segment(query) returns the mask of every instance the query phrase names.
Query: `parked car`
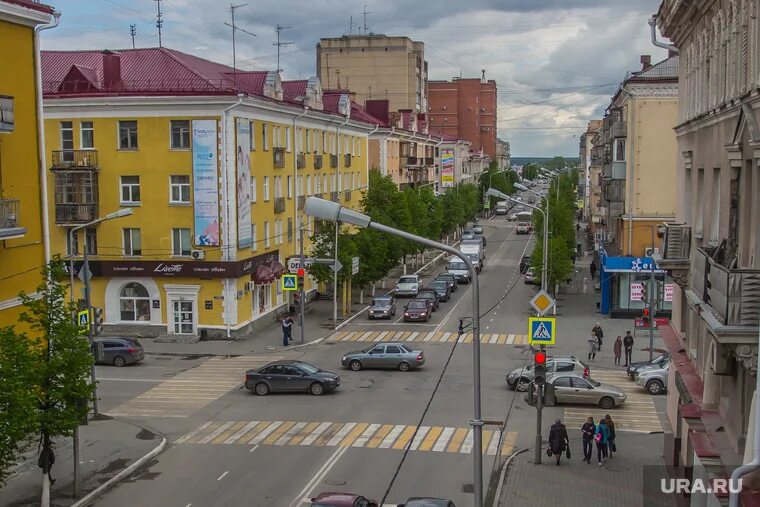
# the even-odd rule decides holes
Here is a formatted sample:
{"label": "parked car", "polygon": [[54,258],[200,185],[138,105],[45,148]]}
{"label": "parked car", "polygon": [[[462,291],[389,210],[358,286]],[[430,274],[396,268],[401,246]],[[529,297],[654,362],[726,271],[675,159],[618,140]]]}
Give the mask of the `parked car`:
{"label": "parked car", "polygon": [[280,360],[268,364],[258,369],[251,369],[246,372],[245,388],[261,396],[274,392],[307,392],[317,396],[333,390],[340,386],[340,377],[336,374],[304,362],[292,360]]}
{"label": "parked car", "polygon": [[531,261],[531,256],[529,255],[523,255],[520,261],[519,268],[521,273],[525,273],[526,270],[530,267]]}
{"label": "parked car", "polygon": [[144,358],[144,351],[142,345],[136,338],[114,337],[104,337],[100,338],[94,338],[91,348],[96,364],[108,364],[120,367],[141,362]]}
{"label": "parked car", "polygon": [[372,299],[372,302],[368,310],[368,319],[386,318],[389,319],[396,314],[396,301],[395,297],[388,295],[390,296],[377,296]]}
{"label": "parked car", "polygon": [[419,275],[407,275],[400,277],[394,289],[394,294],[397,296],[405,296],[416,297],[422,287],[421,281]]}
{"label": "parked car", "polygon": [[[553,356],[547,358],[546,365],[546,371],[547,375],[555,373],[573,372],[579,374],[584,378],[590,376],[590,368],[586,363],[574,356]],[[521,392],[527,390],[528,385],[534,378],[534,365],[528,365],[524,367],[515,369],[508,373],[506,380],[509,387]]]}
{"label": "parked car", "polygon": [[666,390],[670,360],[668,359],[660,363],[642,367],[635,373],[635,380],[636,384],[646,389],[653,395],[663,394]]}
{"label": "parked car", "polygon": [[516,212],[512,212],[514,213],[509,214],[507,218],[508,221],[516,221],[517,219],[518,213]]}
{"label": "parked car", "polygon": [[440,301],[446,302],[450,300],[452,290],[448,280],[434,280],[430,283],[429,288],[436,291],[438,295]]}
{"label": "parked car", "polygon": [[320,494],[316,497],[311,499],[311,507],[378,507],[378,503],[374,500],[369,499],[363,496],[349,493],[333,492],[325,492]]}
{"label": "parked car", "polygon": [[459,248],[460,251],[465,254],[472,254],[476,255],[478,260],[482,263],[485,258],[485,250],[484,245],[482,241],[474,240],[467,240],[461,242]]}
{"label": "parked car", "polygon": [[482,261],[477,253],[466,253],[467,258],[470,260],[475,267],[478,274],[482,271],[483,264]]}
{"label": "parked car", "polygon": [[659,365],[664,361],[670,359],[670,354],[666,352],[667,353],[661,353],[653,358],[652,361],[645,361],[631,362],[627,368],[626,372],[630,376],[632,380],[635,379],[635,375],[638,370],[643,367],[648,366],[655,364]]}
{"label": "parked car", "polygon": [[440,304],[440,300],[437,291],[434,289],[427,288],[419,291],[417,298],[420,299],[426,299],[432,303],[432,311],[436,312]]}
{"label": "parked car", "polygon": [[450,286],[451,292],[455,292],[458,287],[456,276],[452,274],[447,272],[442,272],[444,273],[439,273],[436,277],[435,281],[439,281],[442,280],[447,282]]}
{"label": "parked car", "polygon": [[426,497],[414,497],[408,499],[405,503],[399,504],[398,503],[397,507],[457,507],[451,500],[445,499]]}
{"label": "parked car", "polygon": [[470,230],[464,230],[460,238],[462,240],[470,240],[475,239],[475,233]]}
{"label": "parked car", "polygon": [[422,350],[415,350],[403,343],[388,342],[374,345],[361,351],[346,353],[341,360],[342,367],[347,367],[354,371],[358,371],[364,368],[396,368],[402,371],[406,371],[422,366],[425,362],[424,354]]}
{"label": "parked car", "polygon": [[515,228],[516,234],[529,234],[530,232],[530,227],[528,223],[524,222],[519,222],[516,226]]}
{"label": "parked car", "polygon": [[477,224],[473,226],[472,231],[474,234],[479,235],[483,235],[483,228],[481,225]]}
{"label": "parked car", "polygon": [[609,409],[625,403],[627,396],[619,387],[598,382],[589,377],[585,378],[573,372],[567,373],[562,372],[547,376],[546,382],[554,386],[554,402],[548,405],[559,403],[580,404],[595,404],[604,409]]}
{"label": "parked car", "polygon": [[431,301],[424,299],[413,299],[405,306],[404,317],[404,322],[413,321],[429,321],[433,310]]}
{"label": "parked car", "polygon": [[468,267],[462,260],[457,257],[452,256],[448,262],[447,268],[447,272],[453,275],[456,279],[458,283],[469,283],[471,280],[471,274]]}
{"label": "parked car", "polygon": [[524,274],[524,283],[527,284],[536,285],[540,284],[540,279],[535,275],[535,271],[533,267],[529,267]]}

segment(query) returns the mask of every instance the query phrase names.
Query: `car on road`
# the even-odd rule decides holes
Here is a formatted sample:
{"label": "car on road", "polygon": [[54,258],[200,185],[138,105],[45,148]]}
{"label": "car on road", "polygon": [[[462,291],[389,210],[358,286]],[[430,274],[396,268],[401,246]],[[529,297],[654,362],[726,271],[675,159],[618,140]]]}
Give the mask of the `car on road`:
{"label": "car on road", "polygon": [[449,281],[445,280],[440,280],[436,279],[430,283],[429,288],[436,291],[438,295],[440,301],[446,302],[450,300],[452,290]]}
{"label": "car on road", "polygon": [[516,225],[515,230],[516,234],[529,234],[530,232],[530,227],[528,223],[524,222],[520,222]]}
{"label": "car on road", "polygon": [[526,270],[530,267],[531,263],[531,256],[529,255],[523,255],[520,261],[519,268],[521,273],[525,273]]}
{"label": "car on road", "polygon": [[467,253],[469,254],[465,254],[476,268],[476,272],[479,273],[482,271],[483,264],[481,259],[480,258],[479,254],[475,253]]}
{"label": "car on road", "polygon": [[472,227],[472,232],[477,235],[483,235],[483,228],[481,225],[477,224]]}
{"label": "car on road", "polygon": [[635,379],[636,384],[646,389],[651,395],[659,395],[666,391],[668,380],[668,372],[670,360],[668,359],[660,363],[640,368],[635,375]]}
{"label": "car on road", "polygon": [[524,283],[527,284],[536,285],[540,284],[540,279],[535,275],[535,271],[533,267],[529,267],[524,274]]}
{"label": "car on road", "polygon": [[546,404],[551,406],[558,403],[575,404],[592,404],[597,405],[604,409],[609,409],[625,403],[627,397],[623,390],[616,386],[598,382],[589,377],[585,378],[575,372],[562,372],[547,376],[546,382],[554,386],[554,401]]}
{"label": "car on road", "polygon": [[258,369],[251,369],[245,372],[245,388],[261,396],[276,392],[307,392],[317,396],[335,390],[340,384],[340,377],[335,373],[323,370],[308,363],[294,360],[280,360],[268,364]]}
{"label": "car on road", "polygon": [[369,499],[363,496],[350,493],[334,492],[323,492],[316,497],[311,499],[311,507],[378,507],[378,503],[374,500]]}
{"label": "car on road", "polygon": [[419,275],[407,275],[400,277],[394,289],[394,294],[397,296],[405,296],[416,297],[422,287],[421,281]]}
{"label": "car on road", "polygon": [[670,354],[666,352],[653,357],[652,361],[645,361],[631,362],[627,368],[626,371],[632,380],[635,379],[635,375],[638,369],[646,366],[655,365],[659,365],[670,358]]}
{"label": "car on road", "polygon": [[419,291],[417,298],[420,299],[424,299],[430,301],[432,305],[432,309],[435,313],[440,305],[440,300],[437,292],[435,289],[427,288]]}
{"label": "car on road", "polygon": [[[579,374],[585,378],[590,375],[590,368],[586,363],[574,356],[552,356],[547,358],[546,365],[546,371],[547,375],[555,373],[573,372]],[[507,374],[506,380],[509,387],[520,392],[526,391],[529,383],[533,381],[534,377],[534,365],[531,364],[524,367],[515,369]]]}
{"label": "car on road", "polygon": [[516,221],[518,213],[516,212],[512,212],[514,213],[509,214],[507,218],[508,221]]}
{"label": "car on road", "polygon": [[420,367],[425,364],[425,357],[423,351],[418,349],[413,349],[403,343],[387,342],[372,346],[360,351],[346,353],[341,360],[342,366],[349,368],[354,371],[358,371],[364,368],[387,368],[398,369],[402,371],[406,371]]}
{"label": "car on road", "polygon": [[509,210],[509,203],[506,201],[500,201],[496,203],[495,211],[496,215],[507,215]]}
{"label": "car on road", "polygon": [[442,272],[444,273],[439,273],[436,277],[435,281],[445,281],[450,285],[451,292],[455,292],[458,287],[456,276],[452,274],[447,272]]}
{"label": "car on road", "polygon": [[143,361],[144,357],[144,351],[142,345],[136,338],[126,337],[99,337],[94,339],[91,348],[96,364],[106,364],[121,367]]}
{"label": "car on road", "polygon": [[429,300],[423,299],[413,299],[406,305],[403,317],[404,322],[415,321],[424,321],[426,322],[430,320],[432,312],[432,304]]}
{"label": "car on road", "polygon": [[368,310],[368,319],[372,319],[385,318],[389,319],[396,315],[396,299],[391,295],[386,296],[375,296],[372,300],[372,302]]}
{"label": "car on road", "polygon": [[447,272],[455,276],[458,283],[470,283],[471,279],[471,274],[465,262],[458,258],[452,256],[448,261]]}
{"label": "car on road", "polygon": [[463,240],[471,240],[475,239],[476,236],[474,232],[470,230],[467,230],[463,231],[461,236],[460,239]]}
{"label": "car on road", "polygon": [[399,504],[398,503],[397,507],[457,507],[451,500],[445,499],[436,498],[428,497],[414,497],[408,499],[405,503]]}

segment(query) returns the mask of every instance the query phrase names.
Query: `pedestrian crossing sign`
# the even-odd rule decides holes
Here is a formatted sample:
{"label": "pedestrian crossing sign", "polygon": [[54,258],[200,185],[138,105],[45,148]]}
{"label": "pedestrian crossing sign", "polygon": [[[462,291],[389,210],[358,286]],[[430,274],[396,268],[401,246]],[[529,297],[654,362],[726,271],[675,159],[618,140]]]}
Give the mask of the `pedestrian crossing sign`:
{"label": "pedestrian crossing sign", "polygon": [[286,274],[282,276],[282,291],[292,291],[297,290],[297,275]]}
{"label": "pedestrian crossing sign", "polygon": [[556,319],[552,317],[534,317],[529,319],[528,334],[530,345],[554,345],[556,336]]}
{"label": "pedestrian crossing sign", "polygon": [[87,310],[77,311],[77,323],[80,330],[80,334],[85,335],[89,334],[89,311]]}

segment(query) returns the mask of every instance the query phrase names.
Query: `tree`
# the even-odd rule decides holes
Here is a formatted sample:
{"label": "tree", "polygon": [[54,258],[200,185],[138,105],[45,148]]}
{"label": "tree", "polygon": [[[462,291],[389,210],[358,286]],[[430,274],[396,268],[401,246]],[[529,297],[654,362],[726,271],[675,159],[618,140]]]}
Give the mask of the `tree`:
{"label": "tree", "polygon": [[534,163],[530,163],[523,166],[522,177],[528,180],[535,180],[538,176],[538,172],[539,166]]}

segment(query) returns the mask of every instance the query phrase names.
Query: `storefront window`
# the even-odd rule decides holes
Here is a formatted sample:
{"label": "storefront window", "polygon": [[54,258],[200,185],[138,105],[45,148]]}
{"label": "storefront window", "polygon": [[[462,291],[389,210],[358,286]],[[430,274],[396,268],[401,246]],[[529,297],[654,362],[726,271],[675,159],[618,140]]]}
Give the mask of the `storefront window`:
{"label": "storefront window", "polygon": [[[615,297],[613,301],[613,310],[640,310],[648,307],[652,284],[649,273],[642,272],[640,273],[617,273],[613,283],[615,287]],[[654,287],[655,311],[671,311],[672,307],[673,282],[671,278],[664,274],[655,274]]]}
{"label": "storefront window", "polygon": [[257,290],[258,307],[258,312],[259,314],[263,313],[271,308],[272,304],[272,283],[269,284],[259,285]]}
{"label": "storefront window", "polygon": [[150,301],[147,289],[143,285],[133,282],[125,285],[122,289],[120,295],[120,321],[150,321]]}

